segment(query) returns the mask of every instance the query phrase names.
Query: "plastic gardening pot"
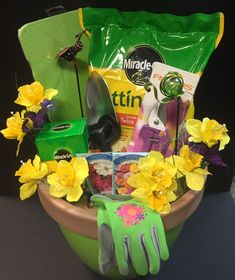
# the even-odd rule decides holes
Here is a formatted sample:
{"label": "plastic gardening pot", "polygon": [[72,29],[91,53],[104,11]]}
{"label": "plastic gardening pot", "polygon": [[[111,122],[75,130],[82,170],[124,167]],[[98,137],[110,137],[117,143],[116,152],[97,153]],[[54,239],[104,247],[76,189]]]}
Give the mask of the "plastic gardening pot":
{"label": "plastic gardening pot", "polygon": [[[72,204],[60,198],[56,198],[48,194],[48,184],[40,184],[38,187],[38,193],[42,205],[51,218],[57,222],[65,238],[74,252],[76,253],[83,263],[99,274],[98,261],[99,244],[97,234],[97,222],[96,218],[97,212],[97,207],[89,207],[86,201],[87,200],[81,201],[77,204]],[[167,241],[169,248],[173,245],[181,231],[184,223],[194,212],[200,203],[203,195],[203,191],[194,191],[190,190],[171,204],[171,212],[165,215],[161,215],[165,229]],[[138,276],[133,270],[126,276],[120,275],[116,267],[113,266],[109,273],[106,277],[112,279],[132,279]]]}

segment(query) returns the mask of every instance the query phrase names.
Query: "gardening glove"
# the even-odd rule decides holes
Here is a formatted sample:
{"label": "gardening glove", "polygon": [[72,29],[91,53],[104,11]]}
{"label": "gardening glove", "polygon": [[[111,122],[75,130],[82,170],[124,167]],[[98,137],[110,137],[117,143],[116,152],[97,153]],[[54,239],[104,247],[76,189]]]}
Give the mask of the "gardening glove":
{"label": "gardening glove", "polygon": [[133,199],[129,199],[126,201],[120,201],[112,199],[106,196],[98,195],[99,194],[91,196],[91,201],[95,203],[98,207],[98,213],[97,217],[98,227],[98,236],[100,243],[100,248],[99,261],[101,273],[107,273],[109,266],[116,261],[120,274],[127,275],[129,271],[129,258],[137,274],[143,276],[149,273],[153,274],[157,274],[160,268],[160,260],[166,260],[169,256],[168,248],[166,242],[164,229],[160,215],[157,212],[150,209],[144,204]]}
{"label": "gardening glove", "polygon": [[[99,251],[99,269],[102,274],[107,274],[112,264],[117,264],[114,252],[114,245],[111,228],[110,226],[109,219],[107,215],[107,212],[103,204],[102,199],[103,198],[105,199],[106,197],[102,195],[96,194],[91,197],[91,201],[96,203],[97,206],[99,206],[97,215],[98,231],[98,237],[100,250]],[[123,200],[130,199],[130,196],[123,196],[112,194],[106,194],[106,196],[108,196],[113,199],[121,198]],[[127,271],[122,273],[123,275],[128,274],[128,269]],[[127,258],[128,260],[128,255]]]}

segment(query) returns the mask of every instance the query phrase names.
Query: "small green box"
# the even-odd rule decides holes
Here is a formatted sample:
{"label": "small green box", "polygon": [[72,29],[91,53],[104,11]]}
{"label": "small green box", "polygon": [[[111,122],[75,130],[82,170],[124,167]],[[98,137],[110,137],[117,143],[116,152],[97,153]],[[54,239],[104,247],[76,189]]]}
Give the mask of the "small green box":
{"label": "small green box", "polygon": [[79,120],[59,121],[46,123],[36,138],[35,141],[38,151],[39,155],[42,161],[52,160],[56,159],[57,160],[65,159],[66,160],[70,159],[71,157],[75,157],[77,153],[83,153],[88,151],[88,143],[87,120],[85,119],[77,119]]}

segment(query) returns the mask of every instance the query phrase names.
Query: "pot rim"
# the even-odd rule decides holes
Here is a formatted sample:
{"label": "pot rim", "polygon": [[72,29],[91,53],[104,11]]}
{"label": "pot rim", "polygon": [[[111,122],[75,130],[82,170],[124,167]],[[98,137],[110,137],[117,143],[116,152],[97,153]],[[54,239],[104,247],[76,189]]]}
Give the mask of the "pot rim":
{"label": "pot rim", "polygon": [[[90,208],[84,202],[79,205],[74,205],[61,198],[57,198],[50,195],[48,191],[49,189],[49,185],[45,183],[40,183],[38,186],[38,193],[40,201],[42,205],[51,218],[59,224],[75,232],[80,234],[91,238],[98,239],[97,222],[96,216],[97,214],[97,208],[95,207]],[[172,203],[171,204],[171,212],[168,214],[161,215],[165,230],[168,231],[172,229],[185,222],[195,211],[200,203],[203,196],[203,191],[197,191],[189,190],[182,196]]]}

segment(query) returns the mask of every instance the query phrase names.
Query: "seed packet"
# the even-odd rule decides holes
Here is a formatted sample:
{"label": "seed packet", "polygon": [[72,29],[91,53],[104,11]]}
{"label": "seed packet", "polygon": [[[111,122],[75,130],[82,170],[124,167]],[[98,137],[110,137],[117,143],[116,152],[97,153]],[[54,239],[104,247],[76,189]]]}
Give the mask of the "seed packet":
{"label": "seed packet", "polygon": [[145,156],[148,154],[146,153],[130,153],[125,152],[121,153],[113,153],[113,162],[114,166],[113,181],[113,185],[114,191],[116,194],[123,195],[129,195],[134,189],[134,188],[130,186],[127,182],[128,177],[138,172],[138,168],[137,166],[138,160],[141,156]]}
{"label": "seed packet", "polygon": [[[154,63],[158,62],[196,74],[201,75],[212,53],[219,43],[223,35],[224,17],[222,13],[218,12],[209,14],[201,13],[195,13],[190,15],[180,16],[169,14],[160,14],[143,11],[120,11],[116,9],[106,8],[93,8],[88,7],[79,9],[80,24],[90,37],[90,45],[88,57],[89,71],[97,71],[107,83],[115,110],[121,126],[121,134],[119,138],[111,147],[114,152],[121,152],[126,151],[133,133],[144,96],[148,93],[151,82],[150,79],[153,69]],[[167,131],[166,134],[162,133],[164,137],[168,138]],[[193,104],[190,104],[190,108],[193,108]],[[168,131],[170,136],[172,131]]]}
{"label": "seed packet", "polygon": [[77,154],[77,156],[84,156],[87,160],[89,168],[89,176],[86,180],[86,183],[88,188],[91,193],[91,194],[100,193],[104,194],[105,193],[112,193],[113,191],[112,184],[113,164],[112,157],[112,153],[89,153],[87,154]]}

